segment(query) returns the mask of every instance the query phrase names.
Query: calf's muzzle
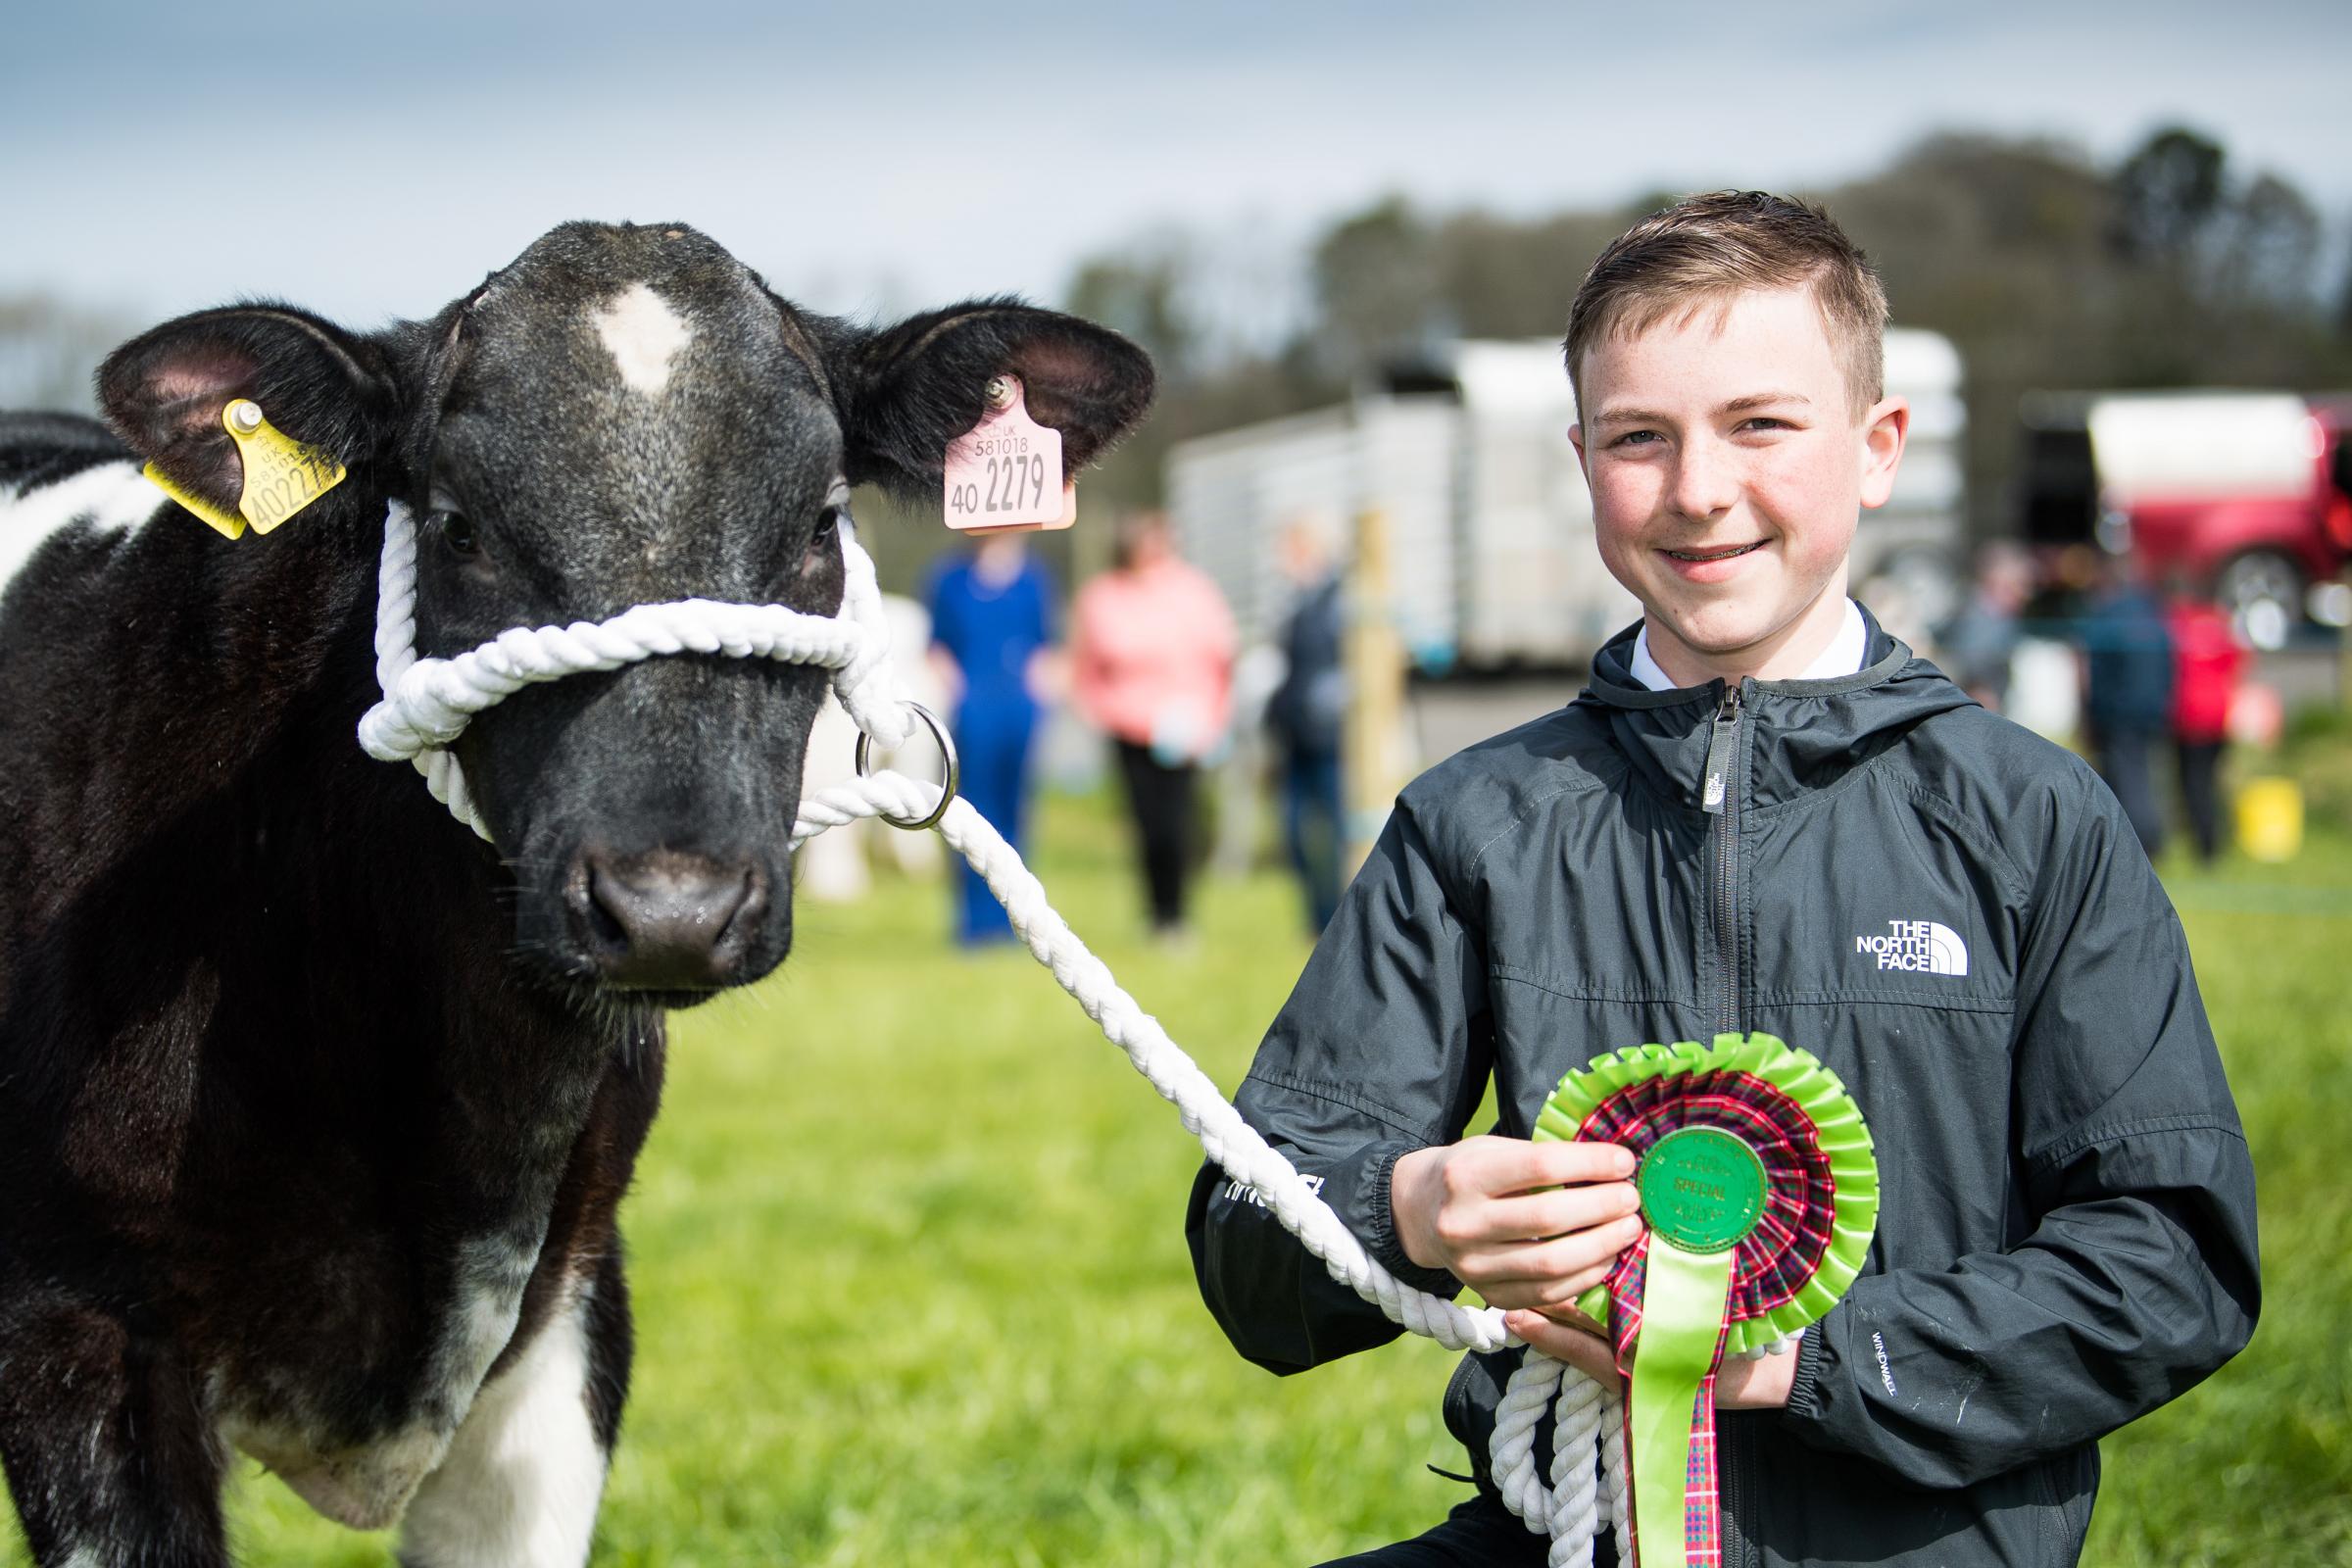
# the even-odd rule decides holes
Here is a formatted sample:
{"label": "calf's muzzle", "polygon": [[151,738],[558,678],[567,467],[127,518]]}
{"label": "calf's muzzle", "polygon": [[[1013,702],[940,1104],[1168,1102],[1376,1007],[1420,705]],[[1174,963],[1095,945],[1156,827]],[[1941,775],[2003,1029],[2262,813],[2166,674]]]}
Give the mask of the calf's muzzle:
{"label": "calf's muzzle", "polygon": [[590,850],[581,854],[567,878],[565,900],[576,939],[595,961],[605,984],[615,989],[669,991],[717,989],[743,981],[747,957],[758,949],[771,910],[769,878],[760,862],[673,850],[624,856]]}

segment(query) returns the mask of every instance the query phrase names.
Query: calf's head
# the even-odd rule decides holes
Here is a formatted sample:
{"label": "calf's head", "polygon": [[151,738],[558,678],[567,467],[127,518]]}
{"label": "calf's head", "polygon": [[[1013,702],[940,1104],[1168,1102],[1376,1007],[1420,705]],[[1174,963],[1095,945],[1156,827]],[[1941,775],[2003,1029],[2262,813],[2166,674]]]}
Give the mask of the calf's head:
{"label": "calf's head", "polygon": [[[288,307],[237,307],[182,318],[125,344],[100,370],[101,399],[117,430],[181,487],[233,511],[243,469],[220,417],[229,400],[249,397],[287,435],[323,446],[350,468],[353,480],[288,526],[376,529],[387,498],[405,499],[418,519],[417,652],[447,658],[514,627],[600,620],[638,604],[701,598],[837,613],[845,585],[837,535],[854,485],[875,482],[913,494],[938,485],[947,443],[979,420],[992,376],[1019,375],[1032,416],[1062,431],[1066,464],[1074,470],[1139,419],[1152,390],[1149,361],[1124,338],[1074,318],[1002,300],[975,301],[876,330],[797,310],[710,240],[683,225],[562,226],[433,318],[359,335]],[[516,951],[545,976],[675,1005],[768,973],[790,947],[786,840],[796,814],[804,750],[828,675],[814,667],[683,654],[526,689],[476,718],[455,747],[516,889]]]}

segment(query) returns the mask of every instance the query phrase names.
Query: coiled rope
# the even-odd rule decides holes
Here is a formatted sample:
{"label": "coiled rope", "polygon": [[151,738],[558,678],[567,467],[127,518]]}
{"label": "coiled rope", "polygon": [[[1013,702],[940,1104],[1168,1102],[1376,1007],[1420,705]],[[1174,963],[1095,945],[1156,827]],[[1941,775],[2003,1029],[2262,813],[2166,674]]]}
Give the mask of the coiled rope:
{"label": "coiled rope", "polygon": [[[473,716],[526,686],[678,653],[767,659],[830,668],[835,692],[862,732],[887,750],[904,743],[917,718],[895,679],[874,567],[846,525],[839,530],[847,571],[843,611],[839,617],[811,616],[783,608],[691,600],[636,607],[603,622],[514,629],[455,659],[418,659],[416,650],[416,527],[409,508],[390,503],[380,563],[375,649],[382,699],[362,718],[358,735],[370,757],[414,762],[436,800],[486,841],[490,836],[449,747]],[[1491,1351],[1518,1345],[1495,1308],[1471,1308],[1403,1284],[1378,1262],[1291,1162],[1268,1144],[1066,924],[1014,849],[963,799],[941,803],[942,787],[886,770],[805,797],[790,840],[793,851],[822,832],[870,815],[914,822],[929,818],[1003,903],[1018,938],[1180,1117],[1212,1161],[1262,1198],[1279,1222],[1339,1279],[1402,1328],[1452,1348]],[[1629,1518],[1621,1399],[1572,1368],[1529,1348],[1498,1406],[1489,1458],[1504,1502],[1534,1533],[1549,1535],[1551,1568],[1590,1568],[1597,1529]],[[1554,1456],[1547,1475],[1536,1472],[1534,1438],[1549,1410]]]}

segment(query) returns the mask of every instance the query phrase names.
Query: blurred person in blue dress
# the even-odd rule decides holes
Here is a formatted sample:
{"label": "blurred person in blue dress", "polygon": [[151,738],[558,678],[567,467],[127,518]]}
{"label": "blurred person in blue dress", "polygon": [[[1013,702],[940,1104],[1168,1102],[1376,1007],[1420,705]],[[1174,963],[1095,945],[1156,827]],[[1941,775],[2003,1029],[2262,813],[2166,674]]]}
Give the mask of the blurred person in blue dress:
{"label": "blurred person in blue dress", "polygon": [[[1030,554],[1021,533],[978,537],[968,555],[949,558],[934,570],[924,597],[932,617],[930,655],[953,703],[952,730],[961,757],[961,795],[1018,850],[1024,848],[1031,746],[1040,716],[1056,681],[1054,587],[1049,572]],[[967,863],[958,868],[954,932],[960,943],[971,947],[1014,938],[1002,905]]]}

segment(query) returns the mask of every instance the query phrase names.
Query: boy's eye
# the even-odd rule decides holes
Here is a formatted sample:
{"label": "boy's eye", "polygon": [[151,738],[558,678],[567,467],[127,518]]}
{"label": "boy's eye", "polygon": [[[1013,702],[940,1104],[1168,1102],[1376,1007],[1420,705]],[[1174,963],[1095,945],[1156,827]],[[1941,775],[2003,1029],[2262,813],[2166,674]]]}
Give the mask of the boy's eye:
{"label": "boy's eye", "polygon": [[1653,444],[1660,439],[1657,432],[1644,429],[1639,429],[1626,432],[1615,438],[1609,445],[1619,448]]}

